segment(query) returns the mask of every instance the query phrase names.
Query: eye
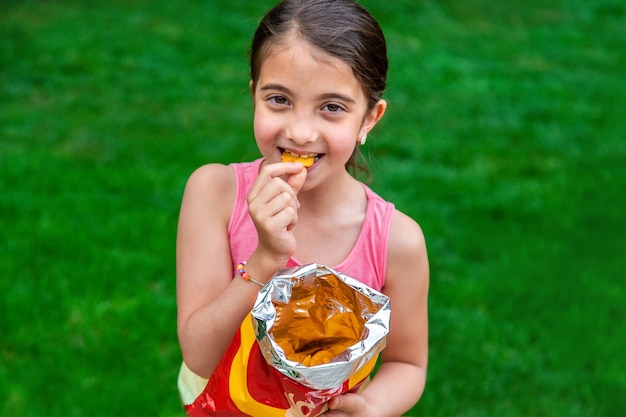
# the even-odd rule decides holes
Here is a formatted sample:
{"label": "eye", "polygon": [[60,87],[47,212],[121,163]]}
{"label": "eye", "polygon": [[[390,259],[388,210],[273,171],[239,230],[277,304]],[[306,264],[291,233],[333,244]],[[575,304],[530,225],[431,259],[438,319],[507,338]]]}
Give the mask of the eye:
{"label": "eye", "polygon": [[328,103],[322,107],[322,110],[327,111],[333,113],[341,112],[346,110],[340,105],[335,103]]}
{"label": "eye", "polygon": [[280,95],[276,95],[268,98],[268,101],[274,104],[279,105],[288,105],[290,104],[288,99],[285,97]]}

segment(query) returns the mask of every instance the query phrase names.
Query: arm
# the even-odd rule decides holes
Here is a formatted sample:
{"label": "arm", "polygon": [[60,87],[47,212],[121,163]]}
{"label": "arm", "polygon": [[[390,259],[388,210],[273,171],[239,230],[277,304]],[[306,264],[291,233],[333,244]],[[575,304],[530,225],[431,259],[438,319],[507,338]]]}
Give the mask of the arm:
{"label": "arm", "polygon": [[383,292],[391,298],[391,320],[388,344],[382,354],[383,362],[371,383],[359,395],[349,394],[334,398],[329,405],[331,409],[344,412],[335,414],[331,410],[327,416],[356,416],[397,417],[411,408],[420,398],[425,387],[428,356],[428,319],[427,304],[429,280],[429,269],[425,242],[421,228],[411,219],[397,211],[393,218],[388,253],[387,279]]}
{"label": "arm", "polygon": [[[243,319],[252,307],[259,289],[257,285],[239,278],[233,279],[232,263],[227,229],[234,201],[235,179],[232,169],[227,166],[214,164],[201,167],[191,175],[186,186],[180,211],[177,240],[177,287],[178,335],[184,361],[191,370],[201,376],[208,378],[219,361]],[[248,197],[251,215],[259,233],[259,245],[248,261],[246,271],[257,280],[265,282],[282,266],[295,248],[295,238],[292,247],[288,246],[293,237],[290,228],[295,224],[297,211],[296,188],[301,185],[297,173],[304,169],[298,164],[273,164],[263,168]],[[280,176],[289,176],[287,181],[281,180]],[[281,246],[275,241],[288,242]]]}

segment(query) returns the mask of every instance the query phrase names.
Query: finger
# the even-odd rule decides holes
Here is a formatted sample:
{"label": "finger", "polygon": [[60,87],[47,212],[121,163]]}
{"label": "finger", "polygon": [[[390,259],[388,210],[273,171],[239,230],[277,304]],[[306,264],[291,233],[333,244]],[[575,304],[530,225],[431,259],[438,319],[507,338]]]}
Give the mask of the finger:
{"label": "finger", "polygon": [[[249,195],[251,198],[255,198],[263,188],[272,182],[276,182],[275,179],[289,178],[291,176],[307,170],[300,163],[294,162],[280,162],[275,164],[266,164],[262,167],[256,180],[252,186]],[[294,189],[292,185],[290,189]],[[295,180],[297,185],[298,180]]]}
{"label": "finger", "polygon": [[[265,208],[274,207],[279,208],[284,206],[285,204],[289,204],[296,208],[298,205],[296,192],[285,181],[280,178],[274,178],[263,186],[258,185],[256,191],[251,190],[247,197],[249,208],[254,211],[262,211],[265,206],[268,205],[270,206]],[[277,210],[270,214],[274,214]]]}
{"label": "finger", "polygon": [[363,397],[357,394],[350,393],[342,395],[332,398],[329,402],[329,409],[334,410],[346,412],[347,414],[360,412],[364,411],[366,405]]}
{"label": "finger", "polygon": [[258,216],[272,217],[284,210],[290,208],[297,212],[297,201],[293,190],[289,190],[287,191],[281,191],[271,196],[270,198],[264,199],[265,191],[262,191],[257,199],[250,204],[250,209],[255,212],[258,212]]}
{"label": "finger", "polygon": [[270,220],[279,230],[283,228],[290,232],[297,223],[297,210],[291,207],[288,207],[275,214]]}
{"label": "finger", "polygon": [[300,191],[306,180],[307,176],[307,169],[302,166],[301,170],[297,173],[289,175],[287,179],[287,182],[296,193]]}
{"label": "finger", "polygon": [[329,409],[334,410],[332,409],[337,409],[339,400],[339,397],[333,397],[328,401],[328,405]]}

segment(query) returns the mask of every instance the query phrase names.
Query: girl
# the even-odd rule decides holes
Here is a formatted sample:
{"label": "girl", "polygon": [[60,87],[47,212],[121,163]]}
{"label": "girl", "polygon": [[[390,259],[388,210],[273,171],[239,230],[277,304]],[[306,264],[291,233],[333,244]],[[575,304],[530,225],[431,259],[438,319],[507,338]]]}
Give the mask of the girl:
{"label": "girl", "polygon": [[[359,280],[391,297],[392,317],[387,347],[382,354],[382,363],[372,381],[362,391],[331,398],[326,416],[399,416],[416,403],[424,390],[427,362],[427,301],[429,270],[423,233],[417,223],[396,209],[349,173],[368,134],[385,114],[386,103],[381,97],[385,88],[387,63],[385,39],[377,22],[365,9],[351,0],[284,0],[265,16],[255,34],[251,52],[251,93],[254,105],[254,137],[263,158],[252,162],[228,165],[210,164],[197,169],[188,180],[181,207],[177,243],[177,280],[178,332],[184,363],[195,374],[208,379],[242,321],[252,308],[260,286],[240,276],[251,277],[260,284],[267,282],[278,269],[306,263],[322,263]],[[309,168],[298,162],[281,162],[282,154],[315,161]]]}

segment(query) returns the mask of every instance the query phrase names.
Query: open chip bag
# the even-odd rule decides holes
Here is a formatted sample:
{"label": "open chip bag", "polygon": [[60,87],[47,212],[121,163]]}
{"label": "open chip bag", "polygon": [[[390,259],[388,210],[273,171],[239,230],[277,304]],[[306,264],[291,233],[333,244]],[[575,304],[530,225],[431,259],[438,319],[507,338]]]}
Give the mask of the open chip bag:
{"label": "open chip bag", "polygon": [[386,345],[390,319],[389,297],[352,278],[319,264],[310,264],[281,270],[261,289],[251,312],[244,320],[210,378],[205,380],[194,374],[183,364],[179,376],[178,385],[186,412],[190,417],[205,416],[314,417],[326,411],[328,399],[344,393],[358,391],[372,372],[379,354]]}

